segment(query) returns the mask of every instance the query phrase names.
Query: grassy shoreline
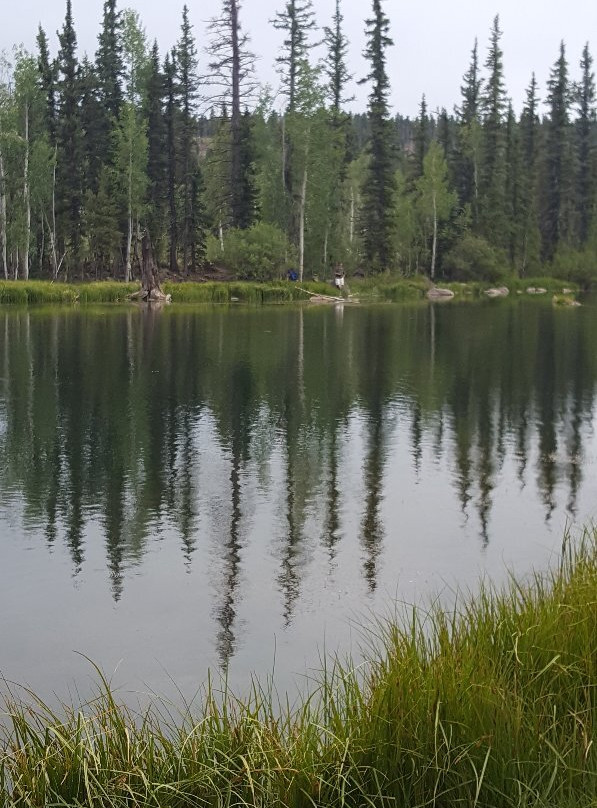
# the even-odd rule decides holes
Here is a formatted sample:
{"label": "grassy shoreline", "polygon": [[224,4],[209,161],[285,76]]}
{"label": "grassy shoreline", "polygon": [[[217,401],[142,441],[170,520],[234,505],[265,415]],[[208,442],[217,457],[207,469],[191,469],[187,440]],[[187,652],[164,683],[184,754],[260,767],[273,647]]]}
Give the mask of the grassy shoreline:
{"label": "grassy shoreline", "polygon": [[[240,303],[258,305],[273,303],[294,303],[308,300],[310,294],[337,295],[331,284],[323,282],[290,283],[286,281],[264,282],[231,281],[191,282],[165,282],[162,287],[166,293],[171,294],[173,303],[218,304]],[[130,295],[139,289],[139,284],[114,281],[106,281],[82,283],[60,283],[32,280],[28,281],[0,281],[0,305],[126,303]],[[382,276],[378,278],[349,280],[350,292],[364,302],[392,302],[423,299],[431,286],[426,278],[394,279]],[[568,288],[573,296],[577,294],[578,286],[552,278],[511,279],[507,284],[511,294],[525,294],[528,287],[540,287],[546,289],[548,295],[560,294]],[[479,299],[491,283],[440,283],[440,286],[450,289],[458,299]]]}
{"label": "grassy shoreline", "polygon": [[597,799],[597,750],[593,740],[597,707],[597,532],[589,532],[575,550],[565,547],[558,569],[497,591],[485,586],[477,597],[462,602],[457,613],[447,615],[435,608],[383,626],[368,665],[358,671],[336,664],[324,672],[319,692],[296,708],[278,708],[270,693],[255,687],[253,698],[243,702],[229,698],[223,704],[208,692],[202,714],[187,713],[174,720],[155,706],[141,716],[120,706],[104,681],[99,698],[88,706],[67,708],[59,718],[37,700],[8,702],[9,728],[0,742],[0,806],[169,806],[289,806],[389,806],[455,808],[590,808]]}

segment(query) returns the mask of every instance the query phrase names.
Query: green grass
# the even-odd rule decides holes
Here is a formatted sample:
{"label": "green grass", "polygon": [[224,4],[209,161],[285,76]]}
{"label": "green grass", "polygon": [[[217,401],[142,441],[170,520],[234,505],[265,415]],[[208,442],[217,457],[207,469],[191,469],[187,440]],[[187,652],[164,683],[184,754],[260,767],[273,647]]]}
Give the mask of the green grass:
{"label": "green grass", "polygon": [[[283,281],[271,282],[239,282],[179,283],[167,282],[162,286],[165,292],[171,294],[173,303],[212,304],[227,304],[233,302],[255,305],[305,301],[309,296],[304,290],[317,294],[336,295],[333,285],[323,282],[305,282],[300,284]],[[66,284],[35,280],[31,281],[0,281],[0,304],[66,304],[117,303],[126,302],[130,294],[139,289],[138,283],[125,284],[117,281]],[[348,279],[348,286],[351,293],[364,302],[395,302],[423,299],[431,284],[426,277],[399,278],[387,275],[363,279]],[[550,294],[561,293],[567,286],[576,294],[578,287],[574,284],[550,278],[530,278],[522,280],[512,278],[505,282],[511,292],[524,291],[530,286],[545,287]],[[490,284],[473,282],[469,283],[445,282],[439,279],[437,285],[449,288],[460,298],[475,298],[481,296],[484,289],[489,288]]]}
{"label": "green grass", "polygon": [[318,294],[333,294],[333,287],[329,284],[318,282],[305,282],[301,284],[291,283],[286,281],[272,282],[239,282],[175,283],[164,283],[163,288],[166,293],[171,294],[173,303],[223,303],[238,302],[248,304],[279,303],[307,300],[309,296],[302,289]]}
{"label": "green grass", "polygon": [[33,697],[8,700],[9,725],[0,747],[0,806],[157,806],[172,808],[196,806],[293,806],[370,806],[410,808],[590,808],[597,801],[597,752],[593,739],[595,730],[597,670],[597,534],[590,533],[574,551],[565,545],[558,569],[497,591],[486,584],[477,597],[467,599],[449,615],[435,607],[380,624],[366,667],[332,664],[323,672],[319,689],[297,707],[280,706],[272,691],[255,686],[250,699],[219,698],[208,686],[203,710],[197,715],[189,709],[175,716],[169,706],[156,704],[140,715],[119,705],[103,678],[97,700],[83,707],[63,707],[56,713]]}
{"label": "green grass", "polygon": [[73,284],[57,283],[33,280],[34,281],[0,281],[0,304],[9,304],[72,303],[111,303],[125,301],[130,294],[139,288],[139,284],[125,284],[121,282],[113,281]]}

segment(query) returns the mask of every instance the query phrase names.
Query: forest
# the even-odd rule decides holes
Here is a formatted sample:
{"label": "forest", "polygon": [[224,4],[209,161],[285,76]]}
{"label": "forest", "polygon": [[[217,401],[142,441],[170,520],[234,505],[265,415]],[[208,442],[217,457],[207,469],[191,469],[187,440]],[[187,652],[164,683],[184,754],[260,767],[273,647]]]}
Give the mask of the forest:
{"label": "forest", "polygon": [[[366,25],[368,76],[351,76],[340,0],[327,27],[317,29],[311,0],[286,0],[270,24],[283,38],[277,58],[280,91],[258,84],[248,30],[242,25],[240,0],[221,0],[220,15],[210,21],[208,42],[197,44],[186,5],[182,12],[179,40],[165,53],[148,41],[139,13],[105,0],[95,56],[79,55],[71,0],[67,0],[65,18],[54,50],[46,32],[39,27],[35,54],[18,47],[1,56],[0,70],[0,278],[72,280],[113,278],[128,281],[138,277],[142,238],[147,233],[162,272],[172,278],[199,279],[219,277],[258,280],[282,279],[293,268],[300,278],[326,280],[340,264],[349,275],[389,274],[468,281],[549,274],[587,285],[597,276],[597,137],[595,83],[589,44],[572,60],[563,41],[541,94],[538,77],[530,76],[525,101],[518,115],[506,89],[499,16],[491,24],[486,47],[474,42],[464,58],[460,103],[453,109],[429,110],[424,95],[416,119],[394,114],[389,105],[390,85],[406,78],[387,74],[387,49],[394,44],[383,0],[373,0]],[[368,85],[367,111],[349,112],[355,80]],[[324,59],[314,58],[315,46],[324,46]]]}

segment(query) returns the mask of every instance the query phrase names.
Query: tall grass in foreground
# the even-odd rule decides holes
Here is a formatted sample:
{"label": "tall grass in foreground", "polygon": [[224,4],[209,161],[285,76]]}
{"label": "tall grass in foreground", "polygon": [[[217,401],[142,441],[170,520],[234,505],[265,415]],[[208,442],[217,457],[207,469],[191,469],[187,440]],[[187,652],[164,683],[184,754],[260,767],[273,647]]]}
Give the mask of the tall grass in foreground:
{"label": "tall grass in foreground", "polygon": [[16,806],[294,806],[496,807],[589,808],[597,800],[597,751],[594,745],[597,649],[597,543],[595,534],[587,534],[581,548],[566,552],[559,569],[524,584],[513,582],[503,593],[487,587],[448,616],[436,607],[426,614],[412,612],[405,625],[399,621],[384,624],[368,665],[358,672],[337,663],[324,672],[318,691],[298,708],[280,707],[271,694],[255,686],[251,699],[218,698],[208,689],[202,713],[187,711],[174,719],[168,707],[155,705],[141,715],[120,706],[104,680],[97,700],[83,707],[65,707],[56,714],[35,698],[8,701],[9,727],[0,747],[0,806]]}

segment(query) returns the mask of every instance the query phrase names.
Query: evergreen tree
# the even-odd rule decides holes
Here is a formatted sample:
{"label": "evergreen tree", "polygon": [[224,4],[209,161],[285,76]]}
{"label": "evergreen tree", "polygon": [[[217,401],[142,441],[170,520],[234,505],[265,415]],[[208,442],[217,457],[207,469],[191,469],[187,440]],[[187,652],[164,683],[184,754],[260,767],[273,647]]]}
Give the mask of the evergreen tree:
{"label": "evergreen tree", "polygon": [[38,61],[39,81],[40,87],[45,99],[46,112],[45,115],[45,129],[48,135],[50,142],[54,145],[56,136],[56,66],[50,59],[47,36],[40,24],[38,31],[37,39],[38,51]]}
{"label": "evergreen tree", "polygon": [[446,109],[442,107],[439,113],[437,125],[437,141],[442,147],[448,163],[449,165],[451,159],[453,146],[452,141],[452,132],[451,121]]}
{"label": "evergreen tree", "polygon": [[471,56],[471,62],[468,70],[463,77],[463,83],[461,87],[462,105],[457,111],[458,128],[455,161],[455,170],[457,181],[457,187],[461,204],[470,206],[472,215],[473,224],[477,224],[479,217],[479,201],[481,134],[480,113],[482,82],[480,76],[478,56],[478,44],[476,39]]}
{"label": "evergreen tree", "polygon": [[106,118],[114,121],[118,119],[123,98],[122,87],[121,83],[124,69],[122,54],[122,21],[121,14],[116,9],[116,0],[105,0],[103,10],[103,17],[102,28],[98,38],[98,49],[96,55],[96,66],[98,81],[99,95]]}
{"label": "evergreen tree", "polygon": [[372,83],[368,106],[371,128],[371,138],[369,146],[370,161],[367,180],[363,189],[364,205],[363,221],[365,254],[372,269],[379,271],[390,267],[392,262],[391,248],[394,225],[392,212],[395,192],[395,157],[388,109],[389,81],[386,69],[386,49],[393,44],[389,34],[389,20],[382,8],[382,0],[372,0],[373,16],[366,21],[367,46],[364,55],[370,63],[370,72],[364,80]]}
{"label": "evergreen tree", "polygon": [[82,162],[82,144],[79,102],[80,95],[79,68],[76,54],[77,42],[72,13],[72,0],[67,0],[66,14],[63,28],[59,35],[58,75],[59,103],[57,126],[58,157],[57,162],[57,205],[60,224],[59,231],[62,244],[62,252],[67,255],[67,264],[75,268],[79,262],[81,238],[82,192],[81,166]]}
{"label": "evergreen tree", "polygon": [[560,55],[552,70],[548,84],[548,99],[549,115],[546,122],[545,195],[545,204],[542,220],[542,252],[544,260],[551,260],[561,242],[568,234],[568,207],[570,195],[569,191],[571,182],[569,158],[570,154],[570,91],[565,46],[563,41],[560,46]]}
{"label": "evergreen tree", "polygon": [[198,88],[197,65],[197,51],[189,16],[188,6],[184,4],[183,11],[181,33],[176,49],[176,62],[174,62],[180,97],[181,114],[180,133],[180,156],[182,171],[182,230],[183,270],[196,269],[196,262],[191,249],[193,238],[193,222],[195,218],[193,188],[193,179],[197,162],[195,146],[195,130],[194,113],[196,106]]}
{"label": "evergreen tree", "polygon": [[511,101],[508,106],[506,125],[506,156],[505,220],[507,225],[507,250],[511,265],[514,266],[518,258],[518,251],[520,240],[521,223],[520,218],[520,166],[519,135],[517,123]]}
{"label": "evergreen tree", "polygon": [[278,12],[272,22],[275,29],[284,31],[286,35],[283,45],[283,52],[276,60],[279,67],[285,94],[288,100],[287,111],[291,114],[295,108],[297,97],[297,80],[301,62],[307,58],[309,50],[315,43],[309,41],[309,33],[316,28],[313,9],[311,0],[287,0],[286,6],[282,12]]}
{"label": "evergreen tree", "polygon": [[208,228],[207,226],[205,206],[203,199],[205,190],[203,176],[200,166],[196,165],[194,171],[192,182],[192,196],[193,198],[190,240],[191,250],[191,262],[194,267],[204,263],[206,256],[206,237]]}
{"label": "evergreen tree", "polygon": [[429,142],[429,119],[427,113],[427,105],[425,96],[423,94],[419,110],[419,115],[417,119],[414,140],[414,171],[415,179],[423,175],[423,165]]}
{"label": "evergreen tree", "polygon": [[236,0],[223,0],[223,7],[220,17],[212,21],[210,27],[212,38],[209,51],[213,59],[209,66],[211,73],[209,82],[220,87],[217,100],[226,103],[230,111],[230,152],[228,158],[230,168],[229,187],[231,219],[231,226],[237,228],[247,228],[253,223],[255,207],[247,202],[248,186],[251,182],[252,166],[247,160],[247,154],[252,152],[250,141],[252,134],[251,127],[244,124],[241,108],[242,101],[254,92],[253,74],[255,57],[247,48],[248,36],[242,32],[240,21],[240,3]]}
{"label": "evergreen tree", "polygon": [[158,255],[160,254],[165,222],[165,213],[168,194],[167,170],[169,150],[164,148],[165,142],[170,146],[164,111],[165,77],[161,70],[158,46],[155,40],[150,54],[146,85],[144,95],[144,113],[147,124],[148,157],[147,162],[148,183],[147,188],[147,211],[146,220],[151,240]]}
{"label": "evergreen tree", "polygon": [[[255,149],[253,125],[253,120],[249,111],[246,109],[241,119],[240,130],[240,145],[239,150],[240,176],[238,194],[232,197],[232,204],[236,203],[236,227],[245,229],[253,225],[258,216],[259,207],[257,197],[255,170]],[[234,216],[234,207],[232,206],[233,218]]]}
{"label": "evergreen tree", "polygon": [[480,209],[482,232],[493,244],[507,247],[507,236],[505,190],[506,177],[505,164],[506,142],[504,120],[507,105],[504,86],[503,69],[503,55],[500,45],[502,34],[499,25],[499,16],[496,16],[491,30],[489,51],[486,64],[489,74],[482,97],[483,116],[482,121],[483,149],[480,177],[481,211]]}
{"label": "evergreen tree", "polygon": [[343,16],[341,12],[341,0],[336,0],[334,13],[331,27],[324,27],[324,41],[327,51],[327,58],[324,68],[329,83],[328,90],[334,116],[339,116],[344,102],[348,100],[344,98],[344,89],[352,77],[348,69],[346,60],[349,44],[343,30]]}
{"label": "evergreen tree", "polygon": [[85,56],[80,68],[79,82],[80,107],[79,111],[82,134],[83,176],[83,187],[93,194],[97,194],[99,186],[99,180],[105,166],[106,154],[112,150],[111,144],[106,142],[106,138],[111,134],[104,129],[103,110],[99,95],[99,85],[95,68]]}
{"label": "evergreen tree", "polygon": [[346,61],[349,43],[343,29],[343,19],[340,0],[336,0],[334,13],[331,26],[324,28],[324,41],[327,51],[327,58],[324,64],[324,72],[327,78],[327,92],[331,105],[329,143],[331,149],[326,168],[326,176],[332,181],[323,183],[327,190],[326,208],[324,218],[324,243],[322,269],[326,272],[328,264],[342,263],[347,246],[342,243],[344,232],[343,221],[348,203],[345,192],[348,166],[350,161],[349,148],[350,118],[343,110],[343,105],[350,100],[345,94],[346,85],[354,78],[348,69]]}
{"label": "evergreen tree", "polygon": [[540,124],[538,114],[539,103],[536,78],[533,73],[526,95],[526,101],[522,112],[520,124],[520,150],[521,154],[520,177],[521,242],[520,251],[520,269],[521,275],[538,268],[540,261],[540,237],[537,200],[539,172],[539,147]]}
{"label": "evergreen tree", "polygon": [[116,9],[116,0],[104,0],[102,27],[98,39],[98,47],[95,63],[95,74],[98,104],[98,115],[95,125],[98,131],[97,141],[99,148],[97,159],[102,166],[112,166],[115,160],[114,145],[114,136],[117,126],[123,99],[122,80],[124,70],[122,54],[122,16]]}
{"label": "evergreen tree", "polygon": [[579,241],[581,246],[585,245],[588,239],[590,228],[595,212],[595,144],[594,135],[595,113],[595,78],[592,70],[593,60],[587,43],[584,47],[580,64],[581,68],[581,80],[576,90],[576,100],[578,112],[577,129],[577,163],[576,202],[579,230]]}
{"label": "evergreen tree", "polygon": [[169,267],[171,272],[178,272],[178,260],[177,256],[178,240],[177,206],[176,195],[176,166],[177,162],[176,133],[177,102],[176,87],[176,56],[174,52],[166,55],[164,69],[166,104],[165,113],[165,123],[167,135],[167,196],[169,219]]}

